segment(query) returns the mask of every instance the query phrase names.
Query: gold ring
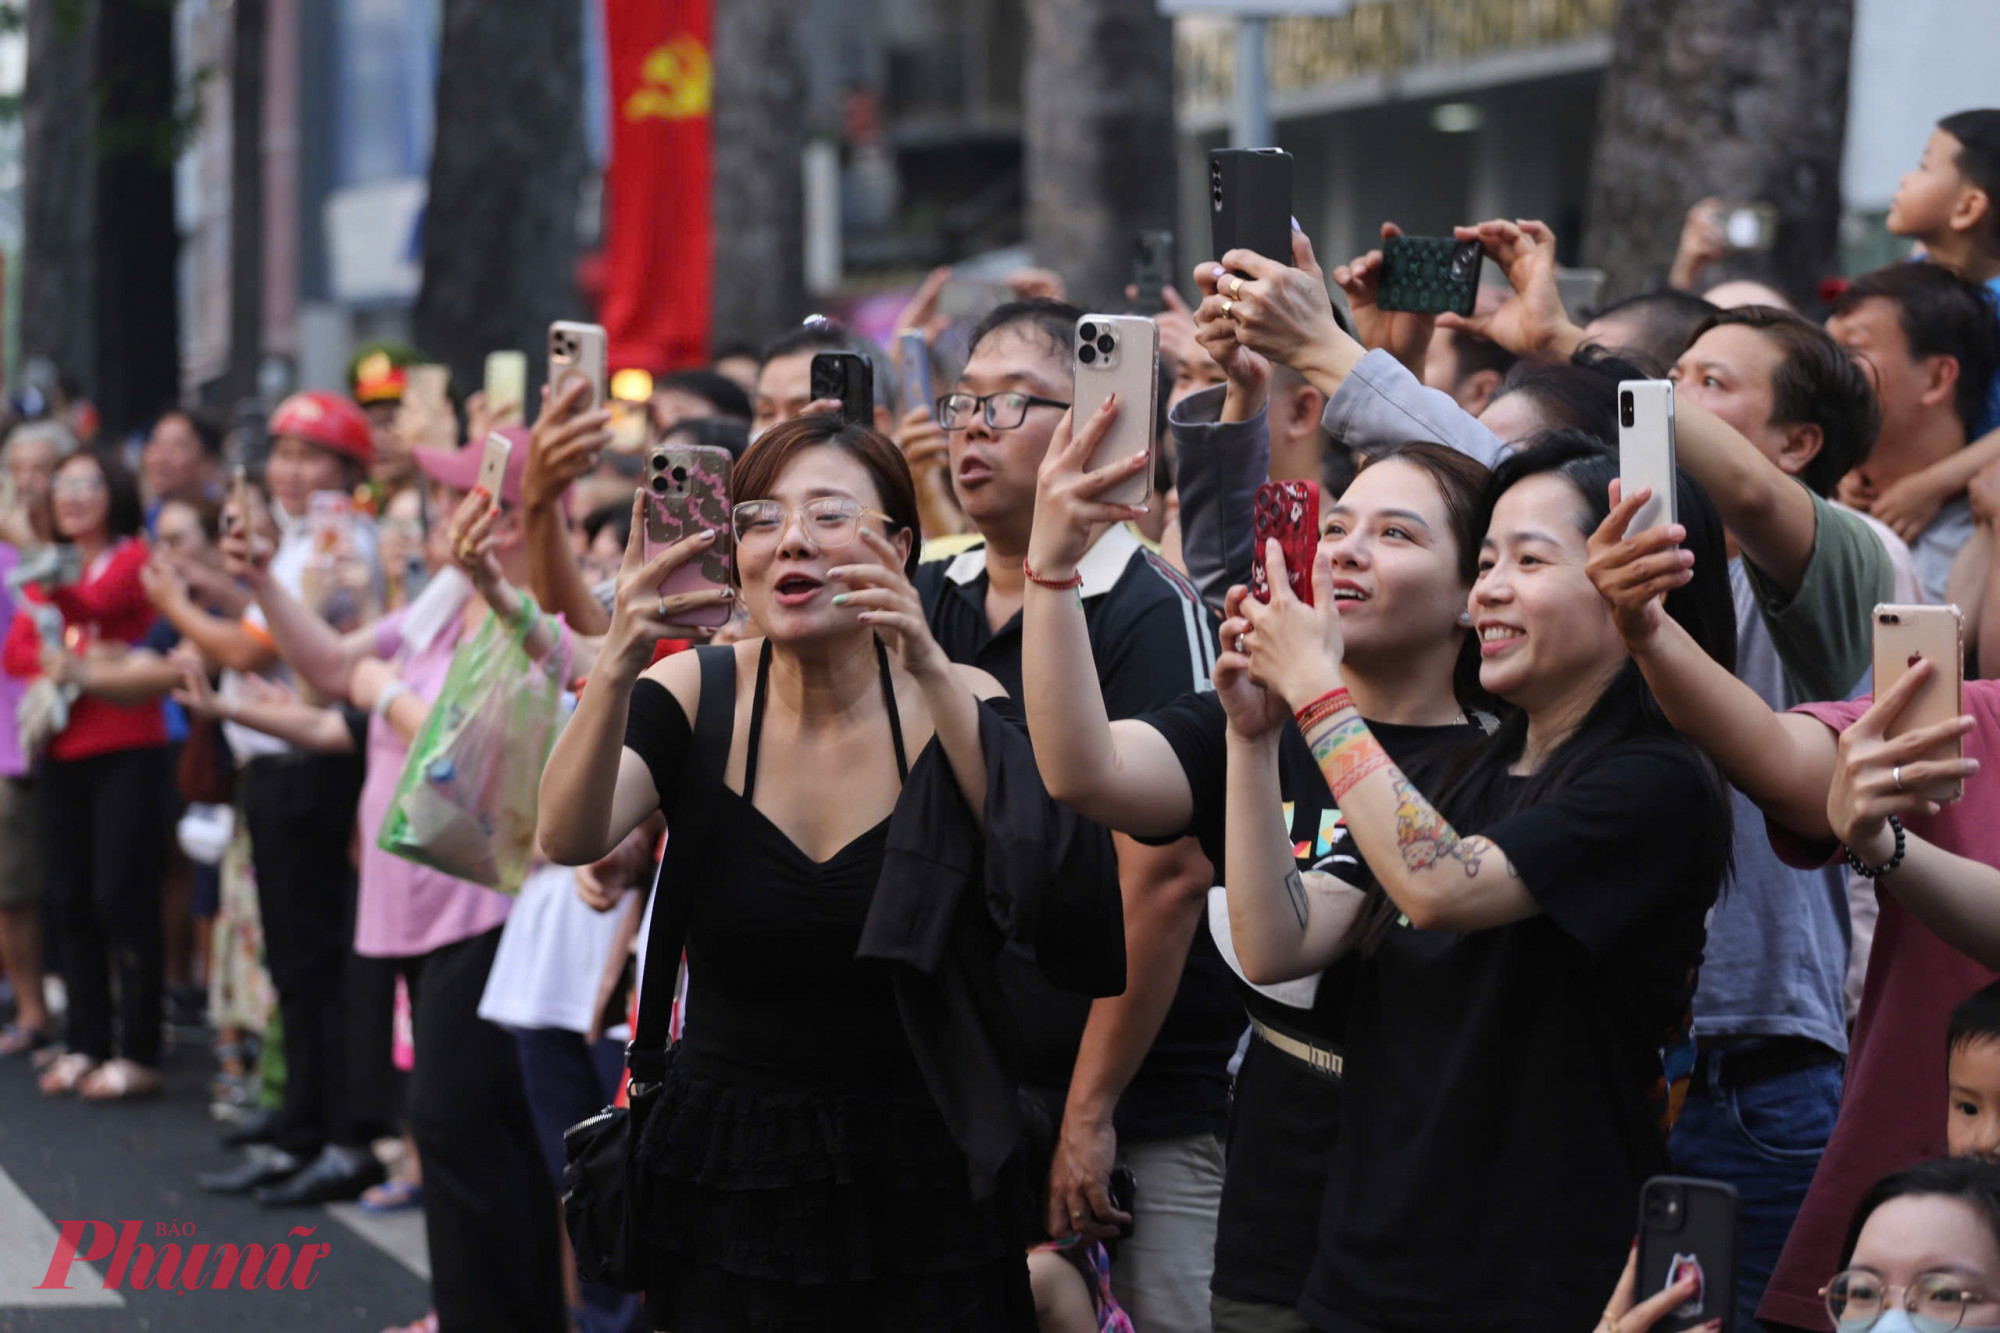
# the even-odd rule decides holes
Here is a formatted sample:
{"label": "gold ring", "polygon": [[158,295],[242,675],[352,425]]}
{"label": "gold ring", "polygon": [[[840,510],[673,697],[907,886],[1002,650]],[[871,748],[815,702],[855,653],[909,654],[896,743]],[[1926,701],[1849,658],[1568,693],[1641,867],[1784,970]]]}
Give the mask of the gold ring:
{"label": "gold ring", "polygon": [[1611,1333],[1621,1333],[1619,1318],[1606,1311],[1601,1317],[1601,1325]]}
{"label": "gold ring", "polygon": [[1231,313],[1233,308],[1233,301],[1229,298],[1224,297],[1221,303],[1221,310],[1225,317],[1231,317]]}
{"label": "gold ring", "polygon": [[1243,280],[1239,275],[1233,279],[1232,297],[1240,299],[1243,291]]}
{"label": "gold ring", "polygon": [[469,543],[461,542],[458,547],[459,560],[463,563],[473,563],[477,558],[477,552],[471,548]]}

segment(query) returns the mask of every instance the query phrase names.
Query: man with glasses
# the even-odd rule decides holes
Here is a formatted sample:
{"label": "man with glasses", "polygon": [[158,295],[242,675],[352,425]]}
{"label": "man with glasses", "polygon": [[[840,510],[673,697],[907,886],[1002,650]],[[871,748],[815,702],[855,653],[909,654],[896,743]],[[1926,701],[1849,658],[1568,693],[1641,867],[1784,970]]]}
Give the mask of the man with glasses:
{"label": "man with glasses", "polygon": [[[1117,844],[1126,918],[1129,981],[1124,995],[1093,1002],[1042,981],[1031,957],[1014,951],[1002,958],[1002,981],[1023,1036],[1022,1082],[1061,1126],[1050,1183],[1051,1214],[1069,1218],[1059,1237],[1076,1231],[1097,1240],[1114,1234],[1107,1181],[1116,1160],[1131,1168],[1136,1181],[1132,1238],[1121,1243],[1112,1285],[1138,1327],[1156,1333],[1209,1328],[1209,1293],[1231,1059],[1244,1024],[1225,967],[1205,926],[1205,898],[1215,874],[1192,839],[1156,849],[1119,836]],[[953,487],[982,541],[970,550],[920,567],[915,582],[935,636],[951,659],[990,671],[1018,700],[1022,684],[1020,613],[1039,466],[1073,396],[1070,337],[1083,311],[1060,302],[1037,300],[1004,304],[974,328],[966,370],[938,403]],[[1123,524],[1104,530],[1078,567],[1080,589],[1106,705],[1113,719],[1142,713],[1210,683],[1215,622],[1185,579],[1151,554]]]}

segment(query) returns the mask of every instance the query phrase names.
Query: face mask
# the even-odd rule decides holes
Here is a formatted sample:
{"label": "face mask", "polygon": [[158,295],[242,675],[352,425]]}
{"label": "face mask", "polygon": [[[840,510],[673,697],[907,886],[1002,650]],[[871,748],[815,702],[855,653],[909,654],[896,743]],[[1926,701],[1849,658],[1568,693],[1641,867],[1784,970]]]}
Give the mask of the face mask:
{"label": "face mask", "polygon": [[[1923,1333],[1907,1309],[1898,1306],[1885,1309],[1870,1328],[1867,1333]],[[1990,1326],[1978,1326],[1962,1323],[1954,1333],[1996,1333]]]}

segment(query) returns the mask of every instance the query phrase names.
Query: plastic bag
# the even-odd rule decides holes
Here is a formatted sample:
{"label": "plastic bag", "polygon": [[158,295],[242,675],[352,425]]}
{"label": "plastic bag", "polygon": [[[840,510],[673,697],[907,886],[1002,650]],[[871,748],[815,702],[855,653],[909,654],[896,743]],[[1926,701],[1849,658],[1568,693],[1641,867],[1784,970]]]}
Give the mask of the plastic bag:
{"label": "plastic bag", "polygon": [[[411,749],[377,842],[381,849],[458,878],[511,894],[518,894],[533,858],[540,777],[555,739],[563,681],[553,651],[545,663],[533,662],[523,643],[541,616],[533,609],[511,628],[490,614],[475,635],[456,649],[444,685]],[[568,661],[568,635],[562,634],[562,661]]]}

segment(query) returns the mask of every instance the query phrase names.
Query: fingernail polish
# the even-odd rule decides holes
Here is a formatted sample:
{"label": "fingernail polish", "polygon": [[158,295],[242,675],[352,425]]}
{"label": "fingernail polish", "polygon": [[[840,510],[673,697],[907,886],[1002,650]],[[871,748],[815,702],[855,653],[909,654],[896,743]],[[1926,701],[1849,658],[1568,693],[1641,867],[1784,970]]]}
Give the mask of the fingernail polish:
{"label": "fingernail polish", "polygon": [[847,599],[847,594],[836,594],[832,599],[832,603],[837,606],[845,606]]}

